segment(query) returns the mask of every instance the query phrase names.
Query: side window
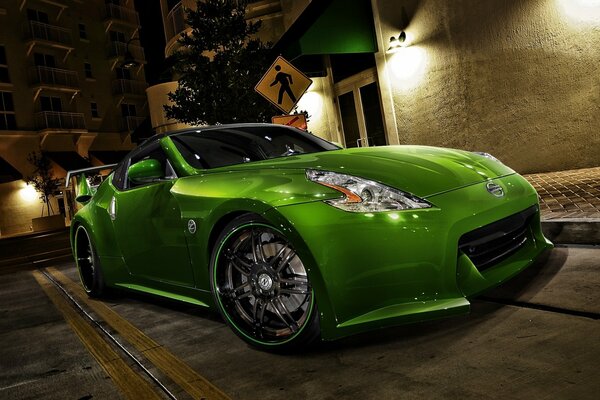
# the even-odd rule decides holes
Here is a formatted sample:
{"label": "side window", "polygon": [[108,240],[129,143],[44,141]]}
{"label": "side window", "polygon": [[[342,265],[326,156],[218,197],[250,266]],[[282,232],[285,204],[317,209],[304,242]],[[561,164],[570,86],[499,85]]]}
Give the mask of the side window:
{"label": "side window", "polygon": [[120,191],[125,190],[125,183],[126,171],[129,165],[129,157],[124,158],[120,164],[115,168],[114,173],[112,180],[112,184]]}
{"label": "side window", "polygon": [[[160,162],[162,174],[158,181],[161,181],[173,179],[177,177],[175,172],[165,153],[162,149],[158,140],[145,146],[138,152],[132,155],[130,162],[127,168],[138,162],[149,159],[153,159]],[[124,182],[124,188],[128,189],[154,183],[155,182],[145,182],[141,183],[130,180],[128,176],[127,176]]]}

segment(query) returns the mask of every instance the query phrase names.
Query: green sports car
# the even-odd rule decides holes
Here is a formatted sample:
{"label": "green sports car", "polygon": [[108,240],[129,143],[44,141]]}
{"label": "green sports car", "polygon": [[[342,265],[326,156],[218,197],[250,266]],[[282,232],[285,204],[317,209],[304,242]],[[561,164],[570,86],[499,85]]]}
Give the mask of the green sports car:
{"label": "green sports car", "polygon": [[265,349],[293,349],[319,338],[330,340],[371,329],[465,313],[469,311],[469,298],[510,278],[531,264],[551,243],[542,235],[537,193],[525,179],[488,154],[423,146],[396,146],[344,149],[303,131],[279,125],[261,124],[239,124],[190,129],[154,136],[129,153],[97,188],[90,188],[87,179],[80,179],[78,201],[84,204],[71,223],[71,243],[82,283],[89,296],[101,296],[107,287],[121,288],[158,295],[218,310],[235,333],[250,344]]}

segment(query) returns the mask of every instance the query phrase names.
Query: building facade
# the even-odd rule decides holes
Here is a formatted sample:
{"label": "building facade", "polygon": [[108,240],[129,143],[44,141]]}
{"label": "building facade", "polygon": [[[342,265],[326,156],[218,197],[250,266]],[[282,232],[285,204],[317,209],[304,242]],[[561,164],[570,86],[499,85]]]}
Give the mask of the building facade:
{"label": "building facade", "polygon": [[[0,0],[0,169],[0,235],[4,236],[32,230],[32,219],[41,216],[42,205],[36,192],[24,182],[23,178],[31,174],[33,167],[27,160],[28,154],[42,151],[50,157],[55,177],[63,178],[68,170],[116,162],[127,151],[132,148],[130,133],[148,116],[143,65],[145,61],[144,52],[136,38],[139,31],[139,19],[131,0]],[[70,201],[65,201],[66,193],[60,192],[52,199],[54,213],[61,213],[68,224]],[[124,58],[134,58],[136,66],[128,69],[121,66]]]}
{"label": "building facade", "polygon": [[[248,16],[264,20],[263,38],[275,42],[276,49],[295,65],[313,78],[313,84],[299,102],[299,109],[310,112],[309,131],[348,147],[393,144],[420,144],[489,152],[520,173],[563,170],[600,165],[600,2],[596,0],[463,0],[445,1],[423,0],[283,0],[250,2]],[[168,56],[174,50],[178,33],[186,31],[182,8],[195,2],[161,0]],[[152,125],[160,131],[177,127],[175,121],[166,121],[162,109],[167,93],[176,87],[176,81],[148,88]]]}

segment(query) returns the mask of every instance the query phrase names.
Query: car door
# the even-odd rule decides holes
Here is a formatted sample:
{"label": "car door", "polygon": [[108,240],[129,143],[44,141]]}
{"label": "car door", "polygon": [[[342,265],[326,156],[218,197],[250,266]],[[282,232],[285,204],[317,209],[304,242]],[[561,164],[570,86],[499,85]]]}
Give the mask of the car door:
{"label": "car door", "polygon": [[125,262],[130,273],[136,277],[174,284],[193,287],[194,283],[193,275],[179,205],[170,191],[177,177],[160,145],[158,139],[146,145],[131,156],[127,167],[144,160],[153,159],[160,162],[165,172],[161,178],[149,182],[139,183],[130,182],[126,171],[122,184],[122,190],[115,191],[114,199],[110,209],[112,214],[115,235]]}

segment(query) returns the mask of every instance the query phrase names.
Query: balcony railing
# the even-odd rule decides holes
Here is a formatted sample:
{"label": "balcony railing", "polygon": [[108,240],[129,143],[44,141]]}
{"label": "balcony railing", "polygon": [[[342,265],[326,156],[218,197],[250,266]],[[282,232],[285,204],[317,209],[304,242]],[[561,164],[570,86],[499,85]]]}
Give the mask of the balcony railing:
{"label": "balcony railing", "polygon": [[26,39],[35,40],[41,40],[56,43],[67,46],[71,46],[71,34],[69,29],[35,21],[31,21],[30,20],[25,33]]}
{"label": "balcony railing", "polygon": [[106,19],[112,19],[127,23],[133,25],[139,25],[139,16],[137,12],[129,8],[120,6],[113,4],[105,4],[106,13]]}
{"label": "balcony railing", "polygon": [[37,112],[35,116],[35,124],[37,130],[53,129],[72,130],[86,130],[86,125],[83,113],[60,112],[48,111]]}
{"label": "balcony railing", "polygon": [[129,116],[125,116],[123,117],[122,117],[120,129],[123,132],[131,132],[137,128],[146,118],[145,117]]}
{"label": "balcony railing", "polygon": [[113,93],[120,95],[125,94],[129,94],[145,96],[146,92],[145,91],[148,86],[146,82],[133,80],[122,79],[118,79],[113,82]]}
{"label": "balcony railing", "polygon": [[184,8],[194,8],[195,10],[196,5],[194,0],[182,0],[170,10],[166,17],[164,22],[164,26],[166,37],[166,41],[169,42],[173,38],[185,30],[188,26],[185,20],[186,14]]}
{"label": "balcony railing", "polygon": [[69,88],[78,89],[79,87],[78,74],[74,71],[42,66],[36,66],[30,69],[30,82],[35,85],[44,85],[57,86]]}
{"label": "balcony railing", "polygon": [[135,60],[140,61],[145,61],[144,49],[140,46],[129,43],[129,48],[126,43],[113,41],[109,43],[108,48],[108,52],[110,57],[124,57],[128,48],[131,53]]}

